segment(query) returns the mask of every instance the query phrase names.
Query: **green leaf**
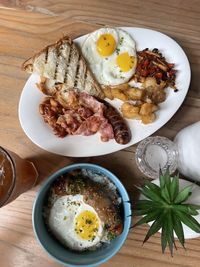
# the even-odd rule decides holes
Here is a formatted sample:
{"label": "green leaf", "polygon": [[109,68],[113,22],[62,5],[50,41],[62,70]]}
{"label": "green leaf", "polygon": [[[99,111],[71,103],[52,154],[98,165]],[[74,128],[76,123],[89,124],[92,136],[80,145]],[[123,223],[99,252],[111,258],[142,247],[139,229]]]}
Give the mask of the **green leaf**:
{"label": "green leaf", "polygon": [[154,202],[153,202],[150,200],[138,200],[138,202],[136,204],[136,209],[140,209],[138,210],[143,209],[151,208]]}
{"label": "green leaf", "polygon": [[171,181],[169,190],[170,196],[170,200],[173,201],[174,201],[174,200],[178,194],[179,192],[179,176],[177,175],[178,176],[174,176]]}
{"label": "green leaf", "polygon": [[147,233],[145,238],[143,242],[144,243],[153,235],[160,230],[163,224],[163,218],[165,217],[165,213],[162,213],[153,223]]}
{"label": "green leaf", "polygon": [[169,169],[169,165],[164,175],[165,177],[165,184],[168,190],[169,190],[171,181]]}
{"label": "green leaf", "polygon": [[140,190],[141,194],[142,194],[146,197],[152,200],[152,201],[161,202],[159,203],[164,203],[163,199],[158,195],[149,189],[145,187]]}
{"label": "green leaf", "polygon": [[149,213],[151,211],[161,207],[161,204],[158,202],[154,202],[150,200],[139,200],[136,204],[136,208],[133,212],[135,213],[133,214],[137,216],[139,215],[143,215]]}
{"label": "green leaf", "polygon": [[199,214],[198,211],[195,211],[197,210],[189,206],[191,205],[188,204],[181,204],[183,205],[177,204],[179,205],[173,205],[173,209],[175,209],[181,212],[182,212],[195,216]]}
{"label": "green leaf", "polygon": [[183,227],[181,222],[179,218],[173,213],[172,212],[173,227],[178,239],[179,239],[180,242],[183,247],[185,248],[184,245],[185,241],[184,236]]}
{"label": "green leaf", "polygon": [[182,222],[194,231],[198,233],[200,233],[200,225],[192,216],[185,213],[181,212],[177,210],[174,210],[176,214]]}
{"label": "green leaf", "polygon": [[143,209],[133,211],[133,214],[136,216],[146,215],[147,214],[156,209],[154,208],[148,208],[150,209],[145,209],[141,210]]}
{"label": "green leaf", "polygon": [[196,210],[200,210],[200,205],[190,204],[181,204],[183,205],[187,205],[191,207],[189,208]]}
{"label": "green leaf", "polygon": [[174,203],[179,204],[177,203],[181,203],[187,200],[191,194],[192,192],[192,185],[188,185],[190,186],[186,186],[183,190],[179,192],[174,201]]}
{"label": "green leaf", "polygon": [[157,185],[147,180],[146,179],[144,186],[149,188],[150,190],[159,195],[160,195],[161,191],[160,187]]}
{"label": "green leaf", "polygon": [[159,217],[162,212],[162,209],[158,209],[154,210],[148,214],[144,217],[139,220],[133,227],[135,227],[139,225],[141,225],[145,223],[147,223],[153,221],[158,217]]}
{"label": "green leaf", "polygon": [[163,187],[164,189],[165,183],[165,177],[162,173],[161,168],[159,171],[159,181],[161,190]]}
{"label": "green leaf", "polygon": [[150,200],[145,199],[142,199],[138,200],[139,201],[135,204],[138,205],[143,205],[141,204],[147,205],[151,205],[153,202]]}
{"label": "green leaf", "polygon": [[167,234],[166,236],[168,244],[170,251],[172,257],[173,255],[173,246],[174,242],[173,227],[173,223],[171,214],[171,210],[168,210],[168,212],[166,218],[166,222],[167,222],[166,224]]}
{"label": "green leaf", "polygon": [[166,221],[163,222],[163,223],[161,235],[161,242],[162,252],[164,255],[165,248],[166,250],[167,242],[167,232],[166,225]]}
{"label": "green leaf", "polygon": [[161,195],[165,200],[169,205],[170,203],[170,197],[168,189],[166,185],[165,185],[163,189],[161,191]]}

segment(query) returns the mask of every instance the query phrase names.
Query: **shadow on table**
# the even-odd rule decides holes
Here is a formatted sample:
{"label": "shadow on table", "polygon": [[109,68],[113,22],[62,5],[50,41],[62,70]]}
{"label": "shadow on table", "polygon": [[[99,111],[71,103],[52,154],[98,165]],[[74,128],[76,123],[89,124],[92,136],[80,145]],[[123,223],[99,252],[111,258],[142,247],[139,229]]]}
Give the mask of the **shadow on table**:
{"label": "shadow on table", "polygon": [[71,164],[79,163],[84,162],[89,162],[87,157],[82,159],[80,158],[74,158],[57,155],[51,153],[45,152],[44,152],[39,154],[36,156],[27,158],[27,160],[29,160],[34,163],[35,166],[39,174],[38,180],[36,185],[38,185],[42,183],[45,179],[58,170],[62,168]]}

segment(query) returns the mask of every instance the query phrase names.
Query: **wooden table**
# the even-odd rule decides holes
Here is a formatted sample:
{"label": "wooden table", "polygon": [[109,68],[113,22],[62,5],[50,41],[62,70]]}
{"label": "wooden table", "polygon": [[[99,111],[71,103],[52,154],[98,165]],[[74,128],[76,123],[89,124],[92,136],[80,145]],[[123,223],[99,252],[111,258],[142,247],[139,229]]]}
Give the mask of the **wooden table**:
{"label": "wooden table", "polygon": [[[105,156],[89,158],[70,158],[54,155],[39,148],[28,139],[20,127],[17,110],[20,95],[28,75],[20,70],[21,63],[34,52],[50,42],[54,41],[64,33],[68,34],[74,37],[84,34],[104,25],[145,27],[160,31],[174,38],[184,49],[189,59],[192,70],[192,81],[189,92],[182,106],[169,122],[155,134],[173,138],[180,129],[200,119],[200,88],[199,84],[200,68],[200,51],[199,47],[200,39],[200,2],[196,0],[174,0],[163,1],[151,0],[147,1],[137,0],[112,1],[108,0],[61,0],[57,1],[49,0],[45,1],[39,0],[23,0],[19,1],[1,0],[0,9],[0,121],[0,145],[14,151],[23,157],[32,160],[35,164],[40,174],[40,181],[44,180],[51,173],[68,164],[79,162],[90,162],[99,164],[111,170],[121,179],[133,199],[136,194],[133,185],[141,180],[142,175],[136,168],[134,156],[136,146]],[[33,233],[31,219],[32,206],[39,186],[22,195],[15,201],[0,210],[0,267],[7,267],[52,267],[61,266],[48,257],[38,244]],[[160,237],[158,233],[143,246],[141,244],[148,226],[142,226],[130,231],[128,238],[119,253],[102,266],[129,267],[167,267],[200,266],[200,239],[191,240],[187,241],[187,252],[179,247],[173,258],[171,258],[168,251],[162,256],[160,245]]]}

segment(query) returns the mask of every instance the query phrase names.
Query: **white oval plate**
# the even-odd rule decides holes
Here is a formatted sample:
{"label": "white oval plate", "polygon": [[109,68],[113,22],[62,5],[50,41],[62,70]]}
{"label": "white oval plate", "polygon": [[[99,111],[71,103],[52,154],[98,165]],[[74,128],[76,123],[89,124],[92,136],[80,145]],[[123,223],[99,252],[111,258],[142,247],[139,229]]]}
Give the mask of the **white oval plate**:
{"label": "white oval plate", "polygon": [[[157,114],[157,119],[152,124],[144,125],[139,121],[135,120],[127,120],[132,133],[132,140],[126,145],[119,145],[115,140],[111,140],[108,142],[102,142],[98,133],[91,136],[68,136],[64,138],[59,138],[55,136],[49,126],[44,122],[42,117],[38,111],[38,107],[44,96],[36,87],[35,83],[39,81],[39,77],[34,74],[30,76],[25,85],[22,92],[19,104],[19,119],[22,127],[27,136],[38,146],[50,152],[66,156],[77,157],[97,156],[111,153],[128,147],[138,142],[151,135],[165,124],[175,113],[181,105],[187,93],[189,87],[191,74],[190,67],[187,57],[181,47],[171,38],[159,32],[147,29],[130,27],[121,27],[133,37],[136,42],[137,51],[147,48],[158,48],[166,58],[168,62],[174,63],[177,70],[176,86],[180,90],[176,93],[170,88],[166,88],[167,96],[166,101],[160,104],[160,108]],[[108,101],[117,108],[119,109],[121,102],[120,100]],[[86,35],[74,40],[79,45],[83,42],[86,37]]]}

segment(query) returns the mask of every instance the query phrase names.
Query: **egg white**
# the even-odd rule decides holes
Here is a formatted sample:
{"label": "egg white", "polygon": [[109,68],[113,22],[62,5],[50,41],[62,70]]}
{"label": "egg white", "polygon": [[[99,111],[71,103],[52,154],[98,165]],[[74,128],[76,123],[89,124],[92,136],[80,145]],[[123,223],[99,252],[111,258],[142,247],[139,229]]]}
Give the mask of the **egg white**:
{"label": "egg white", "polygon": [[[116,85],[128,82],[135,72],[136,64],[127,72],[122,72],[118,66],[116,62],[118,54],[120,54],[127,51],[129,55],[136,58],[136,46],[135,42],[131,36],[125,31],[120,29],[114,28],[102,28],[90,34],[83,43],[81,49],[83,55],[88,63],[90,68],[97,80],[101,85]],[[96,44],[99,37],[104,33],[108,33],[112,35],[115,39],[116,43],[116,48],[113,54],[109,56],[104,57],[99,54],[97,50],[97,46]]]}
{"label": "egg white", "polygon": [[[80,251],[92,247],[96,246],[100,241],[102,237],[103,233],[103,226],[101,221],[98,215],[93,207],[85,203],[82,195],[70,195],[61,197],[55,201],[50,211],[48,222],[49,227],[52,232],[59,241],[68,247],[74,250],[78,250]],[[75,231],[75,225],[76,217],[84,211],[90,211],[94,213],[97,217],[99,221],[99,228],[94,240],[85,240],[79,237]]]}

